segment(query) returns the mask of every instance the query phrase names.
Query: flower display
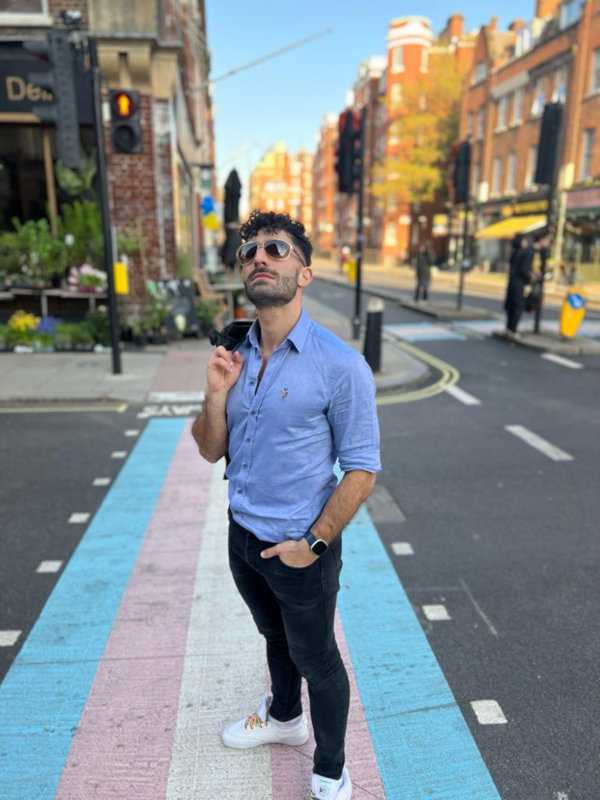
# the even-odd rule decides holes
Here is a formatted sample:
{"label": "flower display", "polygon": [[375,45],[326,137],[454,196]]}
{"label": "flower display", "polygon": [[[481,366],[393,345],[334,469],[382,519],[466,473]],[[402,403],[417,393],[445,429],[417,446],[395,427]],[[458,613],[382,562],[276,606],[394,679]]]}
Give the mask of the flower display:
{"label": "flower display", "polygon": [[67,282],[70,288],[74,290],[83,289],[85,290],[90,289],[102,291],[106,288],[107,282],[106,272],[95,268],[88,263],[84,263],[79,267],[72,267],[69,271]]}
{"label": "flower display", "polygon": [[40,318],[30,313],[20,310],[12,314],[8,321],[8,327],[9,329],[18,333],[26,333],[37,329],[40,322]]}

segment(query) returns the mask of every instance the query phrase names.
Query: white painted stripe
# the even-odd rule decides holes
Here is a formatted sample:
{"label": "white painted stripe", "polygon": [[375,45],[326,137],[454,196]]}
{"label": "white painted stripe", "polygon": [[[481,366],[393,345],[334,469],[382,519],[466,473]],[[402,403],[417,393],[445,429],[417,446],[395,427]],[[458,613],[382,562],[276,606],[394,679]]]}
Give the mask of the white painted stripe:
{"label": "white painted stripe", "polygon": [[531,431],[525,427],[520,425],[507,425],[505,429],[542,453],[553,460],[558,461],[573,461],[573,456],[553,445],[546,440]]}
{"label": "white painted stripe", "polygon": [[223,480],[223,462],[218,462],[213,469],[206,520],[203,527],[184,664],[177,721],[170,768],[166,800],[213,800],[218,797],[234,800],[246,800],[251,795],[262,800],[272,800],[271,753],[267,746],[245,751],[229,750],[222,745],[220,734],[224,724],[244,717],[253,712],[268,685],[264,641],[258,634],[248,611],[236,589],[229,571],[227,553],[227,482]]}
{"label": "white painted stripe", "polygon": [[413,555],[414,551],[410,543],[406,542],[394,542],[391,546],[393,551],[395,555]]}
{"label": "white painted stripe", "polygon": [[444,390],[458,400],[466,405],[481,405],[480,400],[455,385],[449,385]]}
{"label": "white painted stripe", "polygon": [[182,391],[178,392],[153,392],[148,395],[147,402],[160,404],[165,403],[202,403],[204,399],[204,392],[189,392]]}
{"label": "white painted stripe", "polygon": [[127,451],[113,451],[111,454],[111,458],[116,459],[122,459],[126,458],[127,455]]}
{"label": "white painted stripe", "polygon": [[547,360],[572,369],[582,369],[584,365],[580,363],[552,353],[543,353],[541,357]]}
{"label": "white painted stripe", "polygon": [[47,573],[55,573],[59,571],[63,565],[63,561],[59,560],[48,560],[46,561],[42,561],[35,572],[42,574]]}
{"label": "white painted stripe", "polygon": [[106,486],[110,484],[111,482],[111,478],[107,477],[100,477],[94,479],[93,484],[95,486]]}
{"label": "white painted stripe", "polygon": [[125,436],[128,437],[137,437],[139,434],[139,430],[133,429],[129,430],[125,430]]}
{"label": "white painted stripe", "polygon": [[451,618],[445,606],[440,604],[433,604],[431,605],[423,605],[422,608],[423,612],[428,620],[433,621],[441,621],[450,620]]}
{"label": "white painted stripe", "polygon": [[472,701],[471,705],[476,716],[480,724],[484,725],[493,724],[507,724],[507,720],[501,708],[497,702],[493,700],[481,700],[477,701]]}
{"label": "white painted stripe", "polygon": [[0,647],[9,647],[14,645],[17,641],[22,632],[19,630],[9,630],[1,631],[0,629]]}
{"label": "white painted stripe", "polygon": [[86,523],[90,517],[90,513],[80,512],[76,512],[71,514],[69,518],[68,522],[72,524],[79,524]]}

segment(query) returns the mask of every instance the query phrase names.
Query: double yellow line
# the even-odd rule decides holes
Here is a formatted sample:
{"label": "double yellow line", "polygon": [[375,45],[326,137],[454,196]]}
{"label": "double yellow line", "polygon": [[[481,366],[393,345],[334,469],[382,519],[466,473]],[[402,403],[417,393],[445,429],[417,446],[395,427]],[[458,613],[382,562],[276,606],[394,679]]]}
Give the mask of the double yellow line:
{"label": "double yellow line", "polygon": [[402,393],[386,394],[377,397],[377,405],[388,405],[400,403],[412,402],[425,399],[439,394],[458,382],[460,375],[458,370],[445,362],[426,352],[404,341],[394,339],[394,345],[403,350],[416,359],[429,365],[441,373],[439,379],[434,383],[416,390]]}

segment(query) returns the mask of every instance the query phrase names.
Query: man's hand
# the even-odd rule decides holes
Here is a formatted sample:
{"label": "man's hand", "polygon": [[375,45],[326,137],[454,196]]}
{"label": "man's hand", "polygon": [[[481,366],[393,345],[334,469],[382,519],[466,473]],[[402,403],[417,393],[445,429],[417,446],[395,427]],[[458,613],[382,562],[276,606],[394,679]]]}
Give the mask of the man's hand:
{"label": "man's hand", "polygon": [[267,559],[278,555],[283,564],[291,568],[301,568],[309,566],[315,562],[318,557],[312,553],[307,541],[304,538],[299,540],[288,540],[266,549],[261,552],[261,557]]}
{"label": "man's hand", "polygon": [[218,346],[214,351],[209,360],[207,368],[207,388],[209,393],[214,394],[218,394],[224,392],[228,392],[238,379],[240,374],[243,363],[243,359],[238,351],[231,352],[222,346]]}

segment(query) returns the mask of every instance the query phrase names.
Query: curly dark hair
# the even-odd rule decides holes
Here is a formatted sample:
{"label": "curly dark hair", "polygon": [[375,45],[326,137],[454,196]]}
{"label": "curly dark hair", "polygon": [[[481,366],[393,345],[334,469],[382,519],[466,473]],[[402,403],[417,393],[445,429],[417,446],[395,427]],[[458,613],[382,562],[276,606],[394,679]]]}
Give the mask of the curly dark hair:
{"label": "curly dark hair", "polygon": [[303,255],[306,265],[310,266],[313,246],[306,234],[304,225],[299,221],[293,219],[286,213],[265,212],[255,209],[251,213],[246,222],[241,225],[239,232],[242,242],[248,241],[257,235],[260,230],[269,233],[274,233],[285,230]]}

